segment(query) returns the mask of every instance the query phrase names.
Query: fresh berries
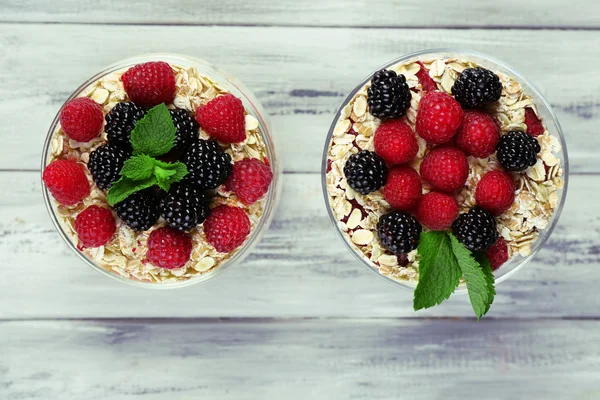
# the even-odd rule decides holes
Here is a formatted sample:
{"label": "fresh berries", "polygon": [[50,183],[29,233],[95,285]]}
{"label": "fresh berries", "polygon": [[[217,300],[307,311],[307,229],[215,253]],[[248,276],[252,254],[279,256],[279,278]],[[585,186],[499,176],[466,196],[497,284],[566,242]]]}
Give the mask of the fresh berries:
{"label": "fresh berries", "polygon": [[500,138],[500,129],[493,117],[485,113],[477,111],[466,111],[461,124],[456,135],[456,146],[468,155],[472,155],[478,158],[484,158],[489,156],[495,152],[497,144]]}
{"label": "fresh berries", "polygon": [[119,174],[125,161],[129,158],[130,154],[127,150],[124,149],[111,144],[105,144],[94,150],[90,155],[88,163],[88,168],[96,185],[101,189],[107,190],[111,187],[112,183],[119,179]]}
{"label": "fresh berries", "polygon": [[105,130],[109,143],[114,144],[112,145],[123,147],[124,149],[131,150],[131,144],[130,140],[132,131],[139,120],[143,118],[145,114],[144,110],[133,102],[124,102],[122,103],[117,103],[105,117],[106,121]]}
{"label": "fresh berries", "polygon": [[422,228],[418,221],[411,215],[405,212],[396,211],[383,215],[379,220],[377,226],[378,235],[383,246],[391,252],[395,254],[400,254],[407,253],[417,248],[419,241]]}
{"label": "fresh berries", "polygon": [[445,230],[449,228],[457,217],[459,210],[456,200],[451,196],[447,194],[435,192],[428,192],[423,198],[419,204],[417,211],[417,216],[420,223],[432,230]]}
{"label": "fresh berries", "polygon": [[168,227],[162,227],[151,232],[147,241],[148,251],[146,255],[147,260],[155,266],[160,268],[173,269],[182,267],[187,263],[190,258],[193,246],[191,238],[186,234]]}
{"label": "fresh berries", "polygon": [[419,135],[429,143],[436,144],[446,143],[452,139],[460,125],[463,117],[463,111],[459,103],[451,95],[441,92],[436,91],[426,93],[421,99],[417,113],[416,124],[416,130]]}
{"label": "fresh berries", "polygon": [[199,125],[195,118],[191,117],[185,109],[175,109],[173,110],[169,110],[174,124],[177,130],[176,133],[176,138],[174,144],[174,148],[181,151],[185,151],[190,144],[199,137]]}
{"label": "fresh berries", "polygon": [[116,230],[116,224],[112,212],[106,208],[95,205],[91,205],[79,214],[77,216],[75,222],[75,230],[81,243],[86,247],[97,247],[102,246],[109,242],[113,236]]}
{"label": "fresh berries", "polygon": [[213,209],[210,215],[206,220],[203,226],[207,242],[211,244],[218,252],[224,253],[232,251],[242,245],[250,232],[251,225],[249,218],[243,209],[226,205],[222,205]]}
{"label": "fresh berries", "polygon": [[487,250],[486,255],[490,263],[492,270],[496,270],[508,260],[508,247],[506,241],[502,238],[500,238]]}
{"label": "fresh berries", "polygon": [[398,166],[389,171],[387,182],[383,190],[385,199],[393,209],[407,211],[414,209],[422,198],[422,186],[421,179],[417,172],[412,168],[407,166]]}
{"label": "fresh berries", "polygon": [[437,90],[437,85],[435,81],[431,77],[426,69],[424,65],[421,61],[418,61],[420,68],[416,75],[420,84],[421,84],[422,90],[427,91],[433,91]]}
{"label": "fresh berries", "polygon": [[114,209],[121,220],[132,229],[136,231],[144,231],[149,229],[155,224],[159,217],[159,212],[158,201],[154,196],[151,188],[146,190],[135,192],[122,201],[114,206]]}
{"label": "fresh berries", "polygon": [[168,104],[174,101],[176,90],[176,84],[174,71],[168,63],[160,61],[156,62],[149,62],[136,65],[127,70],[121,77],[125,91],[131,100],[135,103],[145,108],[149,108],[162,103]]}
{"label": "fresh berries", "polygon": [[383,159],[374,152],[364,150],[349,157],[344,167],[343,171],[349,186],[357,192],[364,195],[378,190],[385,185],[387,178],[388,170]]}
{"label": "fresh berries", "polygon": [[501,137],[497,147],[497,158],[501,165],[508,171],[521,171],[526,169],[531,166],[535,165],[537,161],[537,154],[542,150],[536,138],[521,131],[511,131]]}
{"label": "fresh berries", "polygon": [[501,97],[502,89],[502,85],[498,76],[491,71],[480,67],[464,69],[455,82],[451,90],[452,93],[458,102],[465,108],[474,108],[497,101]]}
{"label": "fresh berries", "polygon": [[412,95],[406,82],[405,76],[401,74],[397,75],[395,71],[382,69],[374,74],[368,92],[368,102],[369,112],[376,117],[384,120],[398,118],[405,114],[406,110],[410,107],[410,103]]}
{"label": "fresh berries", "polygon": [[43,176],[43,182],[55,199],[62,205],[75,205],[90,194],[90,185],[82,165],[70,160],[55,160],[44,169]]}
{"label": "fresh berries", "polygon": [[161,205],[161,214],[169,226],[181,231],[188,231],[205,221],[210,212],[210,209],[206,198],[199,188],[184,181],[175,184],[171,187],[168,193],[163,199]]}
{"label": "fresh berries", "polygon": [[544,133],[545,129],[541,121],[538,117],[533,109],[529,107],[525,107],[525,123],[527,127],[527,133],[534,137],[538,137]]}
{"label": "fresh berries", "polygon": [[459,190],[465,183],[469,173],[469,164],[463,152],[453,147],[436,147],[424,157],[423,161],[420,166],[421,177],[435,189],[441,191],[450,193]]}
{"label": "fresh berries", "polygon": [[244,107],[241,100],[231,94],[227,94],[218,97],[197,109],[196,114],[196,119],[200,126],[210,137],[223,143],[237,143],[242,142],[246,139]]}
{"label": "fresh berries", "polygon": [[87,142],[97,137],[102,130],[104,119],[104,114],[101,106],[92,99],[85,97],[80,97],[67,102],[61,111],[59,118],[62,129],[68,137],[78,142]]}
{"label": "fresh berries", "polygon": [[466,213],[460,215],[451,226],[454,234],[461,243],[468,249],[472,251],[482,251],[488,249],[496,240],[498,235],[497,231],[495,218],[488,212],[478,207],[471,209]]}
{"label": "fresh berries", "polygon": [[475,198],[478,206],[488,211],[493,215],[497,216],[503,213],[509,209],[513,203],[515,198],[515,186],[510,176],[504,172],[498,171],[490,171],[483,176],[477,185],[475,194]]}
{"label": "fresh berries", "polygon": [[392,165],[405,163],[413,159],[416,155],[419,149],[416,137],[409,125],[402,121],[398,120],[391,120],[382,123],[377,129],[375,133],[374,142],[375,152],[384,159],[386,163]]}
{"label": "fresh berries", "polygon": [[232,169],[231,156],[223,151],[216,141],[208,141],[200,139],[196,139],[191,143],[184,156],[183,161],[186,164],[189,174],[187,178],[202,190],[214,189],[224,183],[231,173]]}
{"label": "fresh berries", "polygon": [[232,173],[226,182],[225,186],[226,190],[234,192],[240,201],[248,205],[254,203],[267,193],[271,182],[273,178],[273,174],[271,168],[259,160],[254,158],[249,158],[235,162],[232,169]]}

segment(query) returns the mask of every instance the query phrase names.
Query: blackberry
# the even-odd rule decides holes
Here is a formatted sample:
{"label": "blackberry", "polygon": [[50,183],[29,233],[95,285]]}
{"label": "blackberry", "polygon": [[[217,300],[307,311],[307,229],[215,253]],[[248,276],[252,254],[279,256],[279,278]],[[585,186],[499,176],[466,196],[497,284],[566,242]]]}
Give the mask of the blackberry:
{"label": "blackberry", "polygon": [[214,189],[223,184],[232,172],[231,156],[223,151],[216,141],[209,141],[201,139],[197,139],[190,144],[186,151],[183,160],[187,167],[189,173],[188,178],[194,185],[203,190]]}
{"label": "blackberry", "polygon": [[462,244],[468,249],[472,251],[480,251],[485,250],[494,244],[498,237],[495,218],[488,212],[478,207],[471,209],[466,213],[460,215],[454,222],[452,226],[453,233]]}
{"label": "blackberry", "polygon": [[159,202],[153,193],[152,189],[146,189],[132,194],[123,201],[113,206],[119,218],[132,229],[138,231],[144,231],[150,228],[155,224],[159,217]]}
{"label": "blackberry", "polygon": [[364,150],[349,157],[344,167],[344,174],[348,182],[349,186],[357,192],[364,195],[378,190],[385,185],[387,179],[388,169],[383,159],[374,152]]}
{"label": "blackberry", "polygon": [[451,91],[457,101],[465,108],[475,108],[485,104],[495,102],[500,98],[502,90],[502,85],[498,76],[491,71],[480,67],[474,68],[466,68],[459,76],[452,87]]}
{"label": "blackberry", "polygon": [[114,108],[105,116],[106,124],[104,129],[106,133],[109,143],[120,146],[126,149],[131,149],[131,145],[130,141],[131,133],[137,122],[144,117],[145,111],[133,102],[125,102],[116,104]]}
{"label": "blackberry", "polygon": [[521,171],[526,169],[531,166],[535,165],[537,161],[537,155],[541,150],[538,140],[530,135],[522,131],[511,131],[501,137],[496,149],[497,153],[497,157],[500,163],[506,170],[513,171]]}
{"label": "blackberry", "polygon": [[174,124],[177,129],[176,137],[174,145],[174,149],[184,151],[194,139],[198,138],[199,129],[199,125],[195,118],[191,117],[185,109],[175,109],[173,110],[169,110]]}
{"label": "blackberry", "polygon": [[203,223],[210,213],[210,209],[206,198],[200,189],[186,182],[181,182],[173,185],[166,196],[162,201],[161,208],[161,215],[166,221],[168,225],[181,231],[188,231],[192,229],[197,225]]}
{"label": "blackberry", "polygon": [[401,74],[397,75],[394,71],[382,69],[374,74],[368,92],[368,100],[369,112],[374,116],[381,119],[389,119],[398,118],[405,114],[406,110],[410,107],[410,103],[412,95],[406,82],[405,76]]}
{"label": "blackberry", "polygon": [[111,187],[112,183],[119,179],[119,175],[124,163],[130,156],[129,151],[109,143],[96,148],[90,155],[88,163],[88,168],[96,185],[101,189],[107,190]]}
{"label": "blackberry", "polygon": [[405,212],[391,212],[380,217],[377,226],[378,235],[382,245],[395,254],[402,254],[407,253],[417,248],[419,241],[422,228],[418,221],[411,215]]}

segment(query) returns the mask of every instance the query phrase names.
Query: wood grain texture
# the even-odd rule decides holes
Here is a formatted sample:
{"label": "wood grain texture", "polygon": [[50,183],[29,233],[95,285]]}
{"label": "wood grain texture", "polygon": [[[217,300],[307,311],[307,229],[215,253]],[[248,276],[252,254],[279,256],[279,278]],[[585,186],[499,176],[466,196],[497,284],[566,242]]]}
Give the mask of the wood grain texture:
{"label": "wood grain texture", "polygon": [[45,0],[3,0],[0,4],[0,21],[35,22],[168,24],[217,25],[335,26],[379,27],[523,27],[530,28],[549,27],[596,28],[600,27],[598,4],[590,0],[575,0],[566,7],[564,2],[557,0],[546,0],[542,3],[507,0],[501,2],[490,0],[473,1],[467,6],[459,0],[450,0],[442,2],[438,0],[350,0],[333,0],[322,2],[311,0],[259,0],[241,4],[236,0],[212,1],[176,0],[129,0],[125,2],[117,0],[98,2],[71,0],[56,2]]}
{"label": "wood grain texture", "polygon": [[495,400],[516,399],[591,400],[600,398],[600,347],[597,340],[599,321],[488,321],[484,322],[441,320],[293,320],[279,323],[264,321],[198,321],[194,323],[143,321],[32,321],[0,322],[0,397],[7,400],[100,399],[132,400],[193,399],[291,399],[371,400],[390,399],[425,400],[454,398]]}
{"label": "wood grain texture", "polygon": [[591,51],[600,41],[600,31],[447,30],[282,28],[252,27],[189,27],[10,24],[0,24],[0,110],[2,150],[0,169],[38,169],[44,136],[57,110],[73,89],[90,76],[112,62],[141,53],[166,51],[193,55],[207,59],[236,75],[255,92],[271,116],[273,128],[281,146],[286,171],[318,172],[321,164],[321,150],[335,112],[348,92],[373,69],[398,56],[421,49],[437,47],[463,47],[490,53],[514,65],[536,83],[554,106],[565,131],[569,146],[572,169],[577,172],[600,172],[600,164],[596,148],[600,146],[600,136],[596,134],[600,116],[600,72],[597,52]]}

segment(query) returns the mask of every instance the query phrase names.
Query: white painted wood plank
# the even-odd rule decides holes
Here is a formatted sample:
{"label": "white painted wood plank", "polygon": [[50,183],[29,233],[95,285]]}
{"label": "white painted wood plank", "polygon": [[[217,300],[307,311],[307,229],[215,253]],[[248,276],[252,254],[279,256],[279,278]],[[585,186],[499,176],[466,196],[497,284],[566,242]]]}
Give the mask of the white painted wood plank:
{"label": "white painted wood plank", "polygon": [[[207,283],[175,291],[156,291],[131,287],[102,276],[81,262],[65,245],[54,230],[42,202],[37,173],[26,172],[12,173],[2,172],[0,176],[0,187],[11,189],[0,200],[0,256],[2,260],[0,287],[0,319],[13,318],[200,317],[368,317],[473,316],[467,296],[459,296],[433,309],[417,313],[412,312],[412,293],[381,280],[356,261],[337,236],[326,214],[318,174],[288,174],[284,176],[284,189],[280,207],[270,230],[263,241],[242,265],[236,266]],[[595,200],[600,176],[574,176],[561,222],[547,245],[535,259],[510,279],[498,286],[498,295],[489,317],[599,317],[600,293],[597,288],[600,277],[600,221]]]}
{"label": "white painted wood plank", "polygon": [[213,1],[173,0],[129,0],[125,2],[118,0],[109,0],[102,2],[84,2],[73,0],[54,2],[47,0],[24,1],[16,0],[4,0],[0,6],[0,21],[64,22],[79,23],[122,23],[207,25],[214,24],[331,26],[390,27],[484,27],[491,26],[514,27],[598,27],[600,23],[597,16],[600,10],[596,2],[589,0],[577,0],[570,2],[567,9],[564,2],[557,0],[546,0],[542,3],[507,0],[500,2],[492,0],[482,0],[470,3],[467,8],[461,0],[354,0],[350,1],[334,0],[319,2],[308,0],[259,0],[247,3],[236,0]]}
{"label": "white painted wood plank", "polygon": [[600,398],[600,348],[597,338],[599,321],[527,321],[493,320],[483,322],[443,320],[315,320],[279,322],[247,321],[195,322],[99,321],[42,321],[0,322],[0,397],[6,399],[50,400],[58,399],[115,400],[206,399],[264,400],[295,399],[365,400],[394,399],[426,400],[437,399],[494,400],[517,399],[590,400]]}
{"label": "white painted wood plank", "polygon": [[444,30],[281,28],[120,26],[0,24],[0,110],[1,168],[38,168],[42,142],[52,118],[68,94],[88,77],[112,62],[140,53],[170,51],[206,58],[237,76],[255,91],[271,115],[274,129],[282,145],[286,171],[315,171],[320,170],[321,150],[334,113],[347,93],[372,70],[392,59],[409,52],[431,47],[463,47],[490,53],[514,65],[537,84],[555,107],[567,135],[573,170],[580,172],[600,172],[600,165],[596,148],[600,147],[599,122],[600,54],[591,50],[600,42],[600,31]]}

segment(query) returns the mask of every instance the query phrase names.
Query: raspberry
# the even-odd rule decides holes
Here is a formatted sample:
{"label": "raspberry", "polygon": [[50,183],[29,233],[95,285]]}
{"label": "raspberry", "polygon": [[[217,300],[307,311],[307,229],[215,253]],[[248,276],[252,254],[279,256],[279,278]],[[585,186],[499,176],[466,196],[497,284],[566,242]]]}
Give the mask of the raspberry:
{"label": "raspberry", "polygon": [[163,103],[167,104],[172,103],[175,97],[176,88],[175,75],[170,65],[165,62],[160,61],[158,62],[149,62],[136,65],[128,69],[121,77],[125,91],[131,100],[141,106],[147,108]]}
{"label": "raspberry", "polygon": [[451,96],[444,92],[427,92],[421,99],[417,113],[416,124],[416,130],[419,135],[429,143],[436,144],[446,143],[451,140],[462,121],[463,115],[463,111],[459,103]]}
{"label": "raspberry", "polygon": [[508,247],[506,242],[503,238],[499,238],[487,251],[486,254],[491,266],[492,270],[496,270],[503,264],[508,260]]}
{"label": "raspberry", "polygon": [[152,231],[148,238],[147,243],[148,251],[146,256],[148,261],[154,265],[161,268],[172,269],[184,266],[190,258],[192,247],[192,241],[188,235],[184,233],[168,227],[163,227]]}
{"label": "raspberry", "polygon": [[90,185],[83,166],[73,161],[65,160],[56,160],[51,163],[44,169],[43,176],[43,181],[46,186],[54,198],[62,205],[75,205],[90,194]]}
{"label": "raspberry", "polygon": [[525,123],[527,127],[527,133],[534,137],[538,137],[544,133],[545,129],[541,121],[538,117],[533,109],[529,107],[525,107]]}
{"label": "raspberry", "polygon": [[102,246],[109,242],[116,230],[116,225],[115,220],[111,211],[105,208],[96,205],[92,205],[77,215],[75,222],[75,230],[81,243],[87,247],[97,247]]}
{"label": "raspberry", "polygon": [[388,179],[383,191],[385,199],[390,205],[394,209],[405,211],[413,209],[421,199],[422,195],[422,188],[421,179],[417,172],[412,168],[407,166],[400,166],[389,170]]}
{"label": "raspberry", "polygon": [[475,198],[478,206],[484,209],[494,215],[497,216],[508,210],[513,204],[515,197],[515,186],[510,176],[504,172],[498,171],[490,171],[483,176],[477,185],[476,189]]}
{"label": "raspberry", "polygon": [[62,129],[68,137],[78,142],[87,142],[97,137],[102,130],[104,121],[104,114],[101,106],[92,99],[85,97],[80,97],[72,100],[66,103],[60,113],[59,119]]}
{"label": "raspberry", "polygon": [[371,79],[371,84],[367,92],[368,100],[367,100],[369,111],[372,115],[383,120],[398,118],[405,114],[410,105],[412,94],[409,88],[404,75],[397,75],[395,71],[382,69],[376,72]]}
{"label": "raspberry", "polygon": [[243,243],[250,232],[250,221],[246,213],[243,209],[226,205],[222,205],[213,209],[203,225],[206,239],[218,252],[225,253],[232,251],[238,247]]}
{"label": "raspberry", "polygon": [[420,84],[421,84],[422,90],[427,91],[433,91],[437,90],[437,85],[431,77],[426,69],[424,65],[421,61],[418,61],[420,68],[416,75]]}
{"label": "raspberry", "polygon": [[457,217],[459,209],[456,201],[451,195],[435,192],[429,192],[424,196],[419,205],[417,211],[417,215],[419,222],[432,230],[445,230],[449,228]]}
{"label": "raspberry", "polygon": [[457,147],[463,151],[468,155],[472,155],[478,158],[484,158],[489,156],[494,153],[500,137],[500,129],[493,117],[485,113],[477,111],[466,111],[461,124],[456,135],[456,141]]}
{"label": "raspberry", "polygon": [[463,152],[453,147],[437,147],[425,156],[421,164],[420,169],[421,177],[435,189],[445,192],[454,192],[460,189],[465,183],[469,173],[469,165]]}
{"label": "raspberry", "polygon": [[273,178],[273,174],[270,168],[258,159],[250,158],[237,161],[233,166],[231,175],[225,183],[226,190],[234,192],[239,199],[244,203],[249,205],[254,203],[264,195],[268,190],[271,182]]}
{"label": "raspberry", "polygon": [[375,152],[383,158],[387,163],[392,165],[405,163],[413,159],[416,155],[419,149],[416,137],[411,128],[405,123],[399,120],[391,120],[382,123],[376,131],[374,141]]}
{"label": "raspberry", "polygon": [[196,112],[196,119],[202,129],[212,138],[224,143],[236,143],[244,141],[246,139],[244,107],[241,100],[231,94],[227,94],[215,98],[205,105],[198,108]]}

